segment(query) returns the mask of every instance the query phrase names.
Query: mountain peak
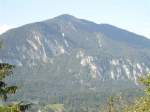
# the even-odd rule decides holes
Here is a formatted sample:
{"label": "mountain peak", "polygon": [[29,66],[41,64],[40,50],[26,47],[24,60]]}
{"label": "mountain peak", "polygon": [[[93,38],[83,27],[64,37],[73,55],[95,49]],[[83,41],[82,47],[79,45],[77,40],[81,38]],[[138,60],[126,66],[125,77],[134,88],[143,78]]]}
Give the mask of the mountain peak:
{"label": "mountain peak", "polygon": [[57,19],[61,19],[66,20],[75,19],[75,17],[71,15],[67,14],[63,14],[54,18]]}

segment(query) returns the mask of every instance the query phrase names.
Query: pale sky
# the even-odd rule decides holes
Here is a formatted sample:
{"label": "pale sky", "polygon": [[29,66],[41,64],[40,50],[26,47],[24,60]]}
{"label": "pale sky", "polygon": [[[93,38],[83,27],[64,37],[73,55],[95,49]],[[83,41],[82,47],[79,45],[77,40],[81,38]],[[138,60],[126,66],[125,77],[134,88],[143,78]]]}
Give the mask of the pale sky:
{"label": "pale sky", "polygon": [[68,14],[81,18],[96,22],[97,23],[105,23],[117,26],[118,27],[128,30],[147,37],[150,38],[150,0],[0,0],[0,33],[1,33],[10,28],[16,27],[29,23],[40,21],[47,19],[63,14]]}

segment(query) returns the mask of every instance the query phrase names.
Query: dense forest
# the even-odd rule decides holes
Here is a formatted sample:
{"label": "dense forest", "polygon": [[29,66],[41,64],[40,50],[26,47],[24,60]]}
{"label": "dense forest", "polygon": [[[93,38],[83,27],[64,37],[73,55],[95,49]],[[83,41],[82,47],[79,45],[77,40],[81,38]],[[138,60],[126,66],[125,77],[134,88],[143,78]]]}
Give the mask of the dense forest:
{"label": "dense forest", "polygon": [[[58,101],[50,104],[43,104],[36,106],[33,104],[23,104],[23,101],[11,102],[7,102],[7,100],[11,95],[16,93],[19,88],[15,85],[8,85],[5,81],[4,79],[9,76],[12,75],[14,66],[6,63],[1,63],[0,66],[0,94],[2,102],[2,104],[0,107],[0,112],[25,112],[25,110],[30,109],[27,111],[35,112],[39,110],[39,112],[150,112],[150,76],[149,74],[143,77],[139,78],[139,83],[143,84],[142,85],[143,90],[145,93],[145,95],[137,98],[134,99],[136,100],[127,100],[128,98],[121,95],[119,96],[111,96],[106,99],[108,100],[103,103],[105,104],[98,104],[100,105],[95,104],[91,96],[86,96],[86,93],[85,95],[86,99],[91,101],[86,102],[83,104],[80,103],[82,99],[80,99],[76,97],[72,98],[73,99],[72,102],[66,103],[63,98],[64,97],[55,98],[59,100]],[[98,97],[94,99],[100,102],[100,98],[99,100]],[[94,104],[92,105],[87,103],[91,102]],[[68,101],[72,101],[70,100],[68,99]],[[145,86],[145,90],[144,88]]]}

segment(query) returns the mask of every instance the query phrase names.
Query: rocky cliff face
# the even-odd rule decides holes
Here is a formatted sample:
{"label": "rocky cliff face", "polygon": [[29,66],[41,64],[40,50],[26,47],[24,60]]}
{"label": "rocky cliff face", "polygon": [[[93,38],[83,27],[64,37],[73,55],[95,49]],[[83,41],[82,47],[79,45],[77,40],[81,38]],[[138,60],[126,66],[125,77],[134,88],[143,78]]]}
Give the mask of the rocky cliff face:
{"label": "rocky cliff face", "polygon": [[73,74],[80,79],[81,84],[83,81],[82,76],[86,77],[86,76],[93,80],[101,80],[103,81],[109,79],[117,80],[121,79],[128,79],[132,80],[136,82],[137,78],[138,77],[150,71],[150,40],[146,38],[141,36],[113,26],[106,24],[98,24],[85,20],[81,19],[68,15],[62,15],[55,18],[48,20],[31,24],[26,25],[10,30],[0,36],[1,40],[3,43],[3,47],[0,52],[0,62],[6,62],[20,66],[34,66],[48,64],[51,68],[55,68],[55,73],[61,75],[62,71],[66,74]]}

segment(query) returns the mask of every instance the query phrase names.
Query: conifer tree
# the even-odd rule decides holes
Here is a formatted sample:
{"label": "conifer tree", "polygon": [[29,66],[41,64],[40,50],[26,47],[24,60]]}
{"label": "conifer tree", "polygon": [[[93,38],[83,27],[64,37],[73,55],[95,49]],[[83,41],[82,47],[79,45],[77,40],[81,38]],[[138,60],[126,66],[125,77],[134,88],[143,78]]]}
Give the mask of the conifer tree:
{"label": "conifer tree", "polygon": [[[15,68],[15,66],[13,65],[11,65],[7,63],[0,63],[0,100],[5,101],[3,102],[7,101],[8,97],[11,95],[16,93],[18,89],[18,87],[14,85],[8,86],[8,85],[5,81],[4,79],[8,76],[10,76],[13,72],[13,68]],[[0,112],[25,112],[25,110],[27,110],[31,105],[32,104],[28,104],[26,105],[22,104],[22,102],[20,102],[16,104],[4,105],[0,106]],[[0,46],[1,48],[1,43]]]}
{"label": "conifer tree", "polygon": [[6,77],[10,75],[11,73],[12,75],[12,70],[14,67],[15,66],[5,63],[0,63],[0,98],[5,101],[6,101],[9,95],[15,94],[18,88],[17,86],[12,86],[14,85],[10,86],[7,86],[7,85],[4,80],[5,78]]}

